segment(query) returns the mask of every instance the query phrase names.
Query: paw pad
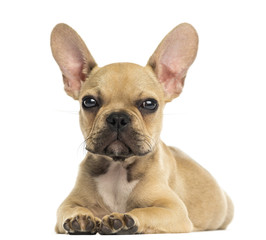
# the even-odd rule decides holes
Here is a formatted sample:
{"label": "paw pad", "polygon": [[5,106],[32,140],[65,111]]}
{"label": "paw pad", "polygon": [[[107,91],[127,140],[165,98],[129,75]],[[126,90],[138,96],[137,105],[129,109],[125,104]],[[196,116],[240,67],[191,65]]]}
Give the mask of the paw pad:
{"label": "paw pad", "polygon": [[64,229],[70,234],[96,234],[97,230],[97,226],[99,226],[99,223],[100,221],[96,219],[95,220],[90,217],[90,216],[83,215],[79,215],[73,218],[70,218],[65,221],[63,225]]}
{"label": "paw pad", "polygon": [[107,216],[105,216],[102,220],[101,224],[99,228],[99,233],[103,235],[116,234],[133,234],[137,232],[138,228],[134,220],[130,215],[126,214],[114,213],[114,214]]}

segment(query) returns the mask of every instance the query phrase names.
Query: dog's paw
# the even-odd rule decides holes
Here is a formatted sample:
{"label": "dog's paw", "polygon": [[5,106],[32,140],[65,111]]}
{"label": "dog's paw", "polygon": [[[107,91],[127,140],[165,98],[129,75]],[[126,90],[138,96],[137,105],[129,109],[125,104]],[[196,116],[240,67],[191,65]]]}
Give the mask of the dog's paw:
{"label": "dog's paw", "polygon": [[95,234],[96,234],[98,229],[100,226],[100,224],[101,220],[97,218],[92,216],[84,215],[81,214],[74,217],[66,219],[63,225],[63,227],[67,232],[67,233],[75,235],[88,234],[88,235]]}
{"label": "dog's paw", "polygon": [[103,235],[118,234],[133,234],[137,233],[138,227],[135,220],[134,221],[133,217],[128,214],[114,213],[113,214],[103,217],[102,221],[99,228],[98,232]]}

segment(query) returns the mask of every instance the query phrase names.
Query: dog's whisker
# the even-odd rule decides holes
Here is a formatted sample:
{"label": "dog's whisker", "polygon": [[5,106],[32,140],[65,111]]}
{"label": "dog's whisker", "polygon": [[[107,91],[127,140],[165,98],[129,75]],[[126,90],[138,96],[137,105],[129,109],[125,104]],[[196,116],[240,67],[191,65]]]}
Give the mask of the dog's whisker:
{"label": "dog's whisker", "polygon": [[78,150],[78,155],[80,155],[85,156],[87,152],[86,149],[86,144],[84,141],[79,145]]}

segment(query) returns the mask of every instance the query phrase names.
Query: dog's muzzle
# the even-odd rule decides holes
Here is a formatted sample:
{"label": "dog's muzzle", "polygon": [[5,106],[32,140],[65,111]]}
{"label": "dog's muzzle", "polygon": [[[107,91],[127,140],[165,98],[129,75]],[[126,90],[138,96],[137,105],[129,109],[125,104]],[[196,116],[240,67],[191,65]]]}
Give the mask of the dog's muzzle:
{"label": "dog's muzzle", "polygon": [[131,155],[132,155],[132,152],[129,146],[128,147],[124,138],[123,140],[123,136],[126,135],[127,128],[131,125],[131,121],[130,116],[125,113],[121,112],[114,112],[116,113],[111,113],[106,119],[107,125],[111,133],[110,134],[114,136],[113,139],[115,141],[113,141],[108,145],[107,146],[104,151],[105,151],[106,155],[110,156],[115,160],[122,160]]}
{"label": "dog's muzzle", "polygon": [[125,112],[113,112],[108,115],[105,119],[105,125],[99,133],[93,135],[94,137],[90,139],[87,143],[86,149],[91,152],[96,154],[105,155],[111,157],[115,161],[123,161],[127,158],[134,156],[142,156],[147,154],[152,151],[152,145],[150,142],[150,138],[138,130],[134,129],[133,125],[133,121],[130,115]]}

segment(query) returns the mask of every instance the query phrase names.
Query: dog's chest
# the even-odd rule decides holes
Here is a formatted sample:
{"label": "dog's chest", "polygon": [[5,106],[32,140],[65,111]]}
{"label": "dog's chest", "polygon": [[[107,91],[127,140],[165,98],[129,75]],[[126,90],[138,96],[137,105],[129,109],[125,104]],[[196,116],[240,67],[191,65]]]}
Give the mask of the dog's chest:
{"label": "dog's chest", "polygon": [[138,180],[130,181],[129,183],[127,176],[127,170],[119,163],[113,162],[109,167],[108,172],[95,178],[96,183],[98,191],[104,202],[108,206],[112,212],[117,212],[124,213],[126,210],[126,205],[130,194],[138,182]]}

